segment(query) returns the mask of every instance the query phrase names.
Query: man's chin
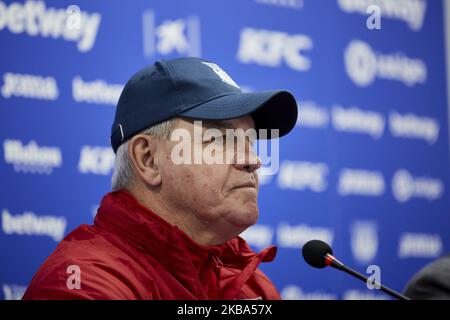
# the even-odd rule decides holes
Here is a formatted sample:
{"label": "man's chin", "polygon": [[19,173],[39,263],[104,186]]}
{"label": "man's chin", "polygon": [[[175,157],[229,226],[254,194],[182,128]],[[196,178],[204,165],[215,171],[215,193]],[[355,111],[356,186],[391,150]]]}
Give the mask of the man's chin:
{"label": "man's chin", "polygon": [[240,211],[235,213],[235,221],[234,225],[244,230],[252,226],[257,223],[259,215],[258,210],[253,209],[253,210],[244,211],[238,210]]}

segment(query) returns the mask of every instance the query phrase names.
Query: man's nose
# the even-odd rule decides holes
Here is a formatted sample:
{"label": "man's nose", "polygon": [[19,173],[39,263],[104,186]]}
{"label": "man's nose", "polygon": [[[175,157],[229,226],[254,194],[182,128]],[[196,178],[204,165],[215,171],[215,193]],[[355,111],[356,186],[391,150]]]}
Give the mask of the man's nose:
{"label": "man's nose", "polygon": [[249,148],[245,154],[238,155],[235,157],[234,166],[239,170],[244,170],[250,173],[252,173],[261,167],[262,164],[259,157],[257,155],[253,150],[252,148]]}

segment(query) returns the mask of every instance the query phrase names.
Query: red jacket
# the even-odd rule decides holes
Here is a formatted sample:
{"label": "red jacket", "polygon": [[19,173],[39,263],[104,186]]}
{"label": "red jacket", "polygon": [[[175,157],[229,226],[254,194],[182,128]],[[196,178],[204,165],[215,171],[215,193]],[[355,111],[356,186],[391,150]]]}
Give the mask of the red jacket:
{"label": "red jacket", "polygon": [[[170,224],[143,206],[128,192],[122,190],[106,194],[103,199],[93,225],[82,225],[68,235],[58,246],[34,276],[23,298],[28,299],[256,299],[280,299],[279,294],[270,280],[257,268],[262,261],[273,261],[277,249],[272,246],[257,254],[253,252],[242,238],[237,237],[222,245],[208,247],[197,244],[178,228]],[[73,283],[73,269],[67,268],[72,265],[79,266],[80,289],[68,286],[68,282]]]}

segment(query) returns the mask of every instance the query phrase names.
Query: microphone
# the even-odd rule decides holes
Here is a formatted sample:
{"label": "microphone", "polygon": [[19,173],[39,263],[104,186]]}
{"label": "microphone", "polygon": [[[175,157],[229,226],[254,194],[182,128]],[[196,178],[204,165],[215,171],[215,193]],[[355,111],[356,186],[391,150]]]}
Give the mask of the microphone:
{"label": "microphone", "polygon": [[310,265],[316,268],[320,269],[329,266],[347,273],[366,283],[371,282],[376,288],[380,288],[380,290],[393,297],[400,300],[410,300],[409,298],[379,283],[370,280],[365,276],[346,266],[332,255],[333,253],[331,247],[326,243],[320,240],[311,240],[304,245],[302,249],[302,254],[305,261]]}

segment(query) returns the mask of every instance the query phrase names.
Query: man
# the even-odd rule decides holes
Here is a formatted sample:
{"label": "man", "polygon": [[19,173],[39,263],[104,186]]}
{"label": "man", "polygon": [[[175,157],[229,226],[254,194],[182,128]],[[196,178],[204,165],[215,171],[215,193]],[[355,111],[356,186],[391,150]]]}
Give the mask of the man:
{"label": "man", "polygon": [[405,293],[406,296],[414,300],[450,300],[450,255],[445,255],[427,265],[413,276],[406,286]]}
{"label": "man", "polygon": [[[258,268],[259,263],[275,259],[276,247],[270,247],[258,253],[253,252],[239,234],[258,221],[257,195],[259,186],[256,171],[261,165],[252,148],[251,134],[238,141],[243,147],[223,145],[230,131],[258,129],[258,138],[264,138],[263,129],[278,129],[280,137],[286,134],[295,126],[297,119],[297,106],[294,97],[287,91],[243,93],[232,79],[216,64],[196,58],[180,58],[159,61],[135,74],[127,83],[119,99],[111,135],[111,143],[116,155],[116,166],[113,178],[113,191],[104,197],[92,226],[82,225],[66,237],[37,272],[24,295],[24,299],[280,299],[279,294],[273,284]],[[223,162],[201,161],[207,149],[217,159],[224,154],[229,161]],[[174,136],[187,136],[180,149],[179,142],[170,139]],[[217,134],[205,139],[204,132],[214,128]],[[195,139],[200,126],[202,139]],[[267,138],[277,137],[270,130]]]}

